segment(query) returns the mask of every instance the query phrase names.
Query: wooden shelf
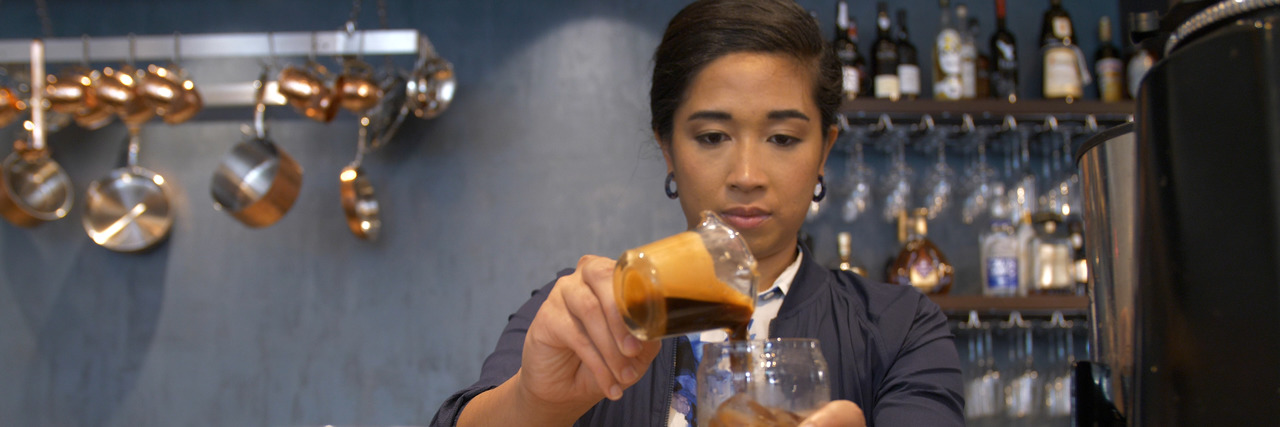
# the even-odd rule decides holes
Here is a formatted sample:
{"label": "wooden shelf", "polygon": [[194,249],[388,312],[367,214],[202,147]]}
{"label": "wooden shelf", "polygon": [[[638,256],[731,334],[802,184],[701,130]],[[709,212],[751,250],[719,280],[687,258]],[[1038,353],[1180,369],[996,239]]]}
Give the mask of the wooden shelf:
{"label": "wooden shelf", "polygon": [[1089,302],[1087,296],[1064,295],[1060,296],[1055,295],[1017,297],[952,296],[947,295],[930,295],[930,299],[939,305],[943,312],[950,317],[957,318],[967,317],[970,311],[977,311],[982,317],[1006,317],[1016,310],[1024,316],[1050,316],[1053,312],[1058,311],[1069,317],[1084,317],[1088,315]]}
{"label": "wooden shelf", "polygon": [[921,115],[930,114],[935,120],[948,121],[959,121],[965,113],[971,115],[976,122],[998,122],[1008,115],[1014,116],[1017,120],[1043,120],[1049,116],[1053,116],[1060,120],[1082,121],[1091,114],[1101,123],[1115,123],[1127,121],[1135,112],[1135,103],[1131,101],[1108,103],[1095,100],[1077,100],[1071,103],[1060,100],[1030,99],[1012,103],[996,99],[982,99],[955,101],[917,100],[890,101],[883,99],[856,99],[842,103],[840,111],[852,121],[861,122],[873,121],[886,113],[893,119],[918,120]]}

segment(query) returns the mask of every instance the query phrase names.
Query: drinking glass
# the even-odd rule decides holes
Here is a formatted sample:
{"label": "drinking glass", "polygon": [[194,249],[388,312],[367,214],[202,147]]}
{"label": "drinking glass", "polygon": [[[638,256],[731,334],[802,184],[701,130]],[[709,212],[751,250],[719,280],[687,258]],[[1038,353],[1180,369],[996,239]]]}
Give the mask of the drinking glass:
{"label": "drinking glass", "polygon": [[1072,378],[1072,366],[1075,361],[1073,340],[1074,336],[1073,322],[1067,322],[1061,312],[1054,312],[1046,329],[1050,339],[1049,360],[1050,366],[1044,386],[1045,416],[1047,422],[1056,425],[1068,425],[1072,409],[1072,398],[1071,394]]}
{"label": "drinking glass", "polygon": [[994,195],[993,191],[992,180],[995,176],[995,171],[989,165],[987,159],[987,142],[985,137],[978,137],[976,146],[977,160],[967,170],[969,190],[961,205],[961,219],[966,224],[972,224],[982,215],[986,213]]}
{"label": "drinking glass", "polygon": [[906,164],[905,149],[906,142],[904,137],[893,132],[888,132],[887,136],[890,140],[894,150],[891,168],[884,180],[882,188],[885,196],[883,212],[883,217],[886,221],[891,223],[907,212],[911,198],[912,189],[911,182],[914,176],[914,171]]}
{"label": "drinking glass", "polygon": [[1024,321],[1019,312],[1013,312],[1008,323],[1004,324],[1009,346],[1011,375],[1005,385],[1005,418],[1015,426],[1037,426],[1041,410],[1041,375],[1034,367],[1033,331],[1029,322]]}
{"label": "drinking glass", "polygon": [[703,211],[701,223],[692,229],[624,252],[615,267],[613,282],[616,304],[631,333],[639,339],[649,340],[720,328],[732,329],[732,336],[743,337],[753,312],[759,275],[755,260],[742,236],[724,223],[718,215],[710,211]]}
{"label": "drinking glass", "polygon": [[787,427],[798,425],[802,419],[828,403],[831,395],[828,369],[817,339],[785,339],[734,341],[703,344],[703,356],[697,371],[697,386],[698,418],[703,426],[768,426]]}
{"label": "drinking glass", "polygon": [[842,210],[842,219],[847,223],[851,223],[857,220],[868,208],[871,196],[871,190],[874,179],[874,171],[864,162],[863,145],[859,139],[855,138],[853,142],[853,148],[848,164],[846,183],[849,193]]}
{"label": "drinking glass", "polygon": [[937,157],[934,165],[928,170],[924,182],[924,196],[923,205],[927,210],[928,219],[936,219],[950,204],[950,200],[955,179],[953,170],[946,162],[946,139],[944,133],[930,125],[924,136],[927,140],[936,146]]}

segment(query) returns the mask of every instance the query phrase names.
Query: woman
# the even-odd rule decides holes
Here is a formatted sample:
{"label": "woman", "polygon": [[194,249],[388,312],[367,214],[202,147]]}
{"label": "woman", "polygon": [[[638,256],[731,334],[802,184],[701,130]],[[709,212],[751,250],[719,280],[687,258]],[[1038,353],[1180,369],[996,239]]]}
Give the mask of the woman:
{"label": "woman", "polygon": [[[871,283],[856,275],[821,268],[796,240],[809,203],[824,196],[823,166],[838,134],[835,115],[840,101],[840,71],[834,55],[821,38],[816,21],[791,0],[703,0],[689,5],[672,19],[655,54],[651,95],[652,127],[667,165],[667,195],[678,200],[691,228],[704,210],[717,212],[746,239],[757,260],[763,289],[751,327],[754,337],[817,337],[829,366],[833,401],[805,420],[816,425],[938,426],[963,425],[959,362],[946,320],[936,305],[910,287]],[[629,334],[613,301],[611,258],[582,256],[576,268],[540,290],[511,317],[494,352],[486,359],[479,382],[447,399],[432,424],[437,425],[665,425],[694,423],[691,379],[680,376],[695,364],[687,337],[643,343]]]}

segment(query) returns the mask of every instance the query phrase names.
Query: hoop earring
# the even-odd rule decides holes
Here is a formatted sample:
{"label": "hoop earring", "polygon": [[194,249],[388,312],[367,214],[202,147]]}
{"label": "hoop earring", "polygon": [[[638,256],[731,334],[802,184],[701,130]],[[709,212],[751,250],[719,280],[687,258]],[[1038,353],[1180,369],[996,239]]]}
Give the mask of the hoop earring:
{"label": "hoop earring", "polygon": [[673,189],[672,185],[674,182],[674,172],[669,172],[665,179],[664,188],[666,195],[669,199],[678,199],[678,189]]}
{"label": "hoop earring", "polygon": [[815,188],[815,193],[813,197],[813,202],[818,202],[822,201],[825,197],[827,190],[824,180],[823,176],[819,174],[817,184]]}

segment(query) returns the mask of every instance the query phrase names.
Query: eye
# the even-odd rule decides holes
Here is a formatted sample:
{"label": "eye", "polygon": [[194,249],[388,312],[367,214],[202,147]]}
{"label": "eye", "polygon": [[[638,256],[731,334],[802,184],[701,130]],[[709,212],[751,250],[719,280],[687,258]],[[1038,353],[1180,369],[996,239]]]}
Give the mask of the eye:
{"label": "eye", "polygon": [[780,134],[778,135],[774,135],[768,138],[768,141],[777,145],[785,147],[791,146],[796,144],[802,141],[798,138]]}
{"label": "eye", "polygon": [[707,133],[701,134],[695,137],[696,141],[703,145],[718,145],[729,138],[726,134],[719,132],[709,132]]}

